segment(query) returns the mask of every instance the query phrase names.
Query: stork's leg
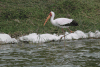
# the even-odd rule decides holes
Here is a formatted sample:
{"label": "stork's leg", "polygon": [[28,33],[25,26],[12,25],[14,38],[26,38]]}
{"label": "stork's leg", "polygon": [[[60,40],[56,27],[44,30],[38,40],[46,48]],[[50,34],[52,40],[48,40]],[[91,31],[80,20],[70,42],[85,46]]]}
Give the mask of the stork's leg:
{"label": "stork's leg", "polygon": [[74,32],[72,31],[68,28],[67,28],[72,34]]}
{"label": "stork's leg", "polygon": [[63,35],[60,39],[61,42],[62,37],[63,39],[63,36],[65,40],[65,33],[62,27],[62,31],[64,35],[64,36]]}
{"label": "stork's leg", "polygon": [[64,35],[64,31],[62,27],[62,31]]}
{"label": "stork's leg", "polygon": [[[62,27],[62,31],[64,35],[64,36],[63,36],[60,38],[60,42],[63,37],[64,37],[65,40],[65,35],[66,36],[64,31]],[[74,32],[72,31],[68,28],[67,28],[72,34]],[[67,33],[67,35],[68,35],[68,34]]]}
{"label": "stork's leg", "polygon": [[62,31],[64,36],[61,36],[65,38],[65,33],[62,27]]}
{"label": "stork's leg", "polygon": [[[61,37],[60,40],[64,37],[65,39],[65,35],[66,37],[64,30],[63,32],[63,28],[62,27],[62,31],[64,35],[64,36]],[[67,28],[72,34],[74,32],[72,31],[68,28]]]}

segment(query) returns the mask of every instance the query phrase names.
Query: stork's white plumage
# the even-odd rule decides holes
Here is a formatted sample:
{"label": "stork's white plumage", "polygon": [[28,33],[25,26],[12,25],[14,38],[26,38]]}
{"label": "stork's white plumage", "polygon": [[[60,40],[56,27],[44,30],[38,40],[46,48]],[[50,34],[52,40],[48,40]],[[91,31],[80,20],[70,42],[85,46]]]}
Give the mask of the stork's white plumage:
{"label": "stork's white plumage", "polygon": [[59,26],[58,27],[62,28],[62,32],[63,30],[63,28],[67,28],[70,32],[72,32],[69,28],[69,26],[78,26],[78,23],[72,19],[64,18],[58,18],[54,20],[55,14],[53,11],[51,11],[44,24],[44,26],[50,17],[51,17],[51,21],[50,19],[51,23],[55,26]]}
{"label": "stork's white plumage", "polygon": [[51,11],[44,24],[44,26],[50,17],[51,17],[51,20],[50,20],[53,25],[56,26],[60,27],[61,28],[68,28],[70,26],[77,26],[79,24],[77,22],[72,19],[64,18],[58,18],[54,20],[55,14],[53,11]]}

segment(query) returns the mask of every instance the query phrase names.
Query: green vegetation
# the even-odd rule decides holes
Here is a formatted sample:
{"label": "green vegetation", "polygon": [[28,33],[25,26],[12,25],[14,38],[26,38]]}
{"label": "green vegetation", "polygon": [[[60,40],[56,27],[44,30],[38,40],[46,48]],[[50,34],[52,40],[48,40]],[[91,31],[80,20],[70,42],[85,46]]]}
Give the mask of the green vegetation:
{"label": "green vegetation", "polygon": [[68,15],[72,16],[69,18],[72,18],[76,20],[79,24],[79,26],[75,27],[71,27],[69,28],[75,31],[76,30],[81,30],[85,32],[87,32],[91,30],[91,31],[100,30],[100,20],[99,22],[100,16],[100,0],[0,0],[0,32],[4,32],[5,33],[10,34],[15,37],[16,36],[32,33],[34,32],[35,33],[50,33],[61,32],[61,29],[57,27],[54,27],[50,22],[50,21],[47,22],[45,26],[43,26],[43,22],[44,23],[46,18],[50,12],[50,11],[54,11],[56,16],[54,17],[57,18],[64,17],[68,17]]}

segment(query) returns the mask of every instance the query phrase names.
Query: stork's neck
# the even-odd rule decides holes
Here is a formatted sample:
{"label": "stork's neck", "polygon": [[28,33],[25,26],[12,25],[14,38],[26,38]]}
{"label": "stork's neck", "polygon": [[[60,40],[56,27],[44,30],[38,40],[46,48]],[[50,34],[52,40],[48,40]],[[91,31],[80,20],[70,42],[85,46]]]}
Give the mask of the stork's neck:
{"label": "stork's neck", "polygon": [[51,17],[51,23],[53,24],[54,19],[55,15],[54,12]]}

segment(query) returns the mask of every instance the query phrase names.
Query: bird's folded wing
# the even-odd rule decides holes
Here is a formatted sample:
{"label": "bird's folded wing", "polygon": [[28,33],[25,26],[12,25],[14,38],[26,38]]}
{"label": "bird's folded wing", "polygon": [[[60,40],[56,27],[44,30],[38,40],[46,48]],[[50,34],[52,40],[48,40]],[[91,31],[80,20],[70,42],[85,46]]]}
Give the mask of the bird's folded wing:
{"label": "bird's folded wing", "polygon": [[74,19],[62,18],[59,18],[55,19],[55,20],[57,24],[62,26],[63,25],[70,24],[73,20]]}

